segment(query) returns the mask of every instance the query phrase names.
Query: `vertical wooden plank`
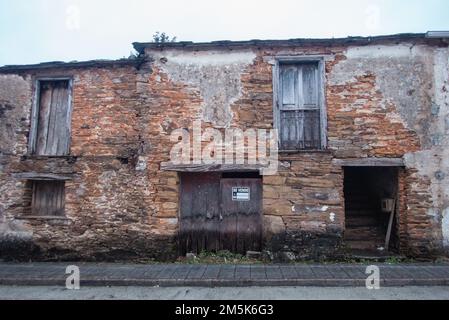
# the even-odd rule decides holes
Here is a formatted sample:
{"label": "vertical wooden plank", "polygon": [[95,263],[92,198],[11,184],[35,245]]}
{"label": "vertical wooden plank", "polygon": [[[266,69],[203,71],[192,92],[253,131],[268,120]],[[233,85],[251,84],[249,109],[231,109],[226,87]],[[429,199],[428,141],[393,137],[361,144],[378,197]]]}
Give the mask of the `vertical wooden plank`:
{"label": "vertical wooden plank", "polygon": [[34,207],[32,209],[32,214],[38,216],[36,215],[41,215],[41,202],[42,200],[40,194],[40,189],[38,183],[39,183],[38,181],[34,181],[33,183],[34,187],[33,198]]}
{"label": "vertical wooden plank", "polygon": [[41,208],[42,209],[41,214],[44,216],[52,216],[54,211],[54,205],[53,200],[54,196],[55,184],[51,182],[42,181],[41,183],[40,181],[41,191],[41,196],[44,200],[42,204],[43,204]]}
{"label": "vertical wooden plank", "polygon": [[391,232],[393,223],[393,221],[396,211],[396,206],[397,208],[396,202],[397,202],[396,198],[394,198],[393,203],[393,208],[389,215],[387,231],[385,241],[385,245],[384,247],[387,252],[389,249],[389,245],[391,236]]}
{"label": "vertical wooden plank", "polygon": [[302,64],[297,64],[299,65],[295,65],[296,71],[297,84],[296,97],[296,105],[295,110],[297,110],[302,109],[304,105],[303,88],[303,68]]}
{"label": "vertical wooden plank", "polygon": [[220,235],[220,248],[223,250],[228,250],[232,252],[237,252],[237,215],[232,209],[232,203],[230,199],[232,198],[232,186],[229,182],[233,179],[221,179],[220,184],[220,188],[221,200],[220,204],[221,208]]}
{"label": "vertical wooden plank", "polygon": [[281,149],[285,150],[288,149],[289,133],[289,125],[286,111],[280,111],[281,122],[281,135],[280,137]]}
{"label": "vertical wooden plank", "polygon": [[296,140],[297,142],[295,146],[295,149],[303,149],[305,146],[304,142],[305,138],[304,133],[305,120],[304,111],[299,109],[296,113],[296,118],[297,134],[297,138]]}
{"label": "vertical wooden plank", "polygon": [[281,140],[280,109],[280,99],[281,95],[280,90],[280,68],[279,61],[276,60],[272,69],[272,73],[273,97],[273,126],[277,131],[277,137],[278,149],[282,148],[281,144],[282,138]]}
{"label": "vertical wooden plank", "polygon": [[[232,251],[244,254],[249,250],[259,251],[261,247],[261,233],[262,219],[261,211],[262,189],[262,180],[257,178],[227,178],[221,180],[221,189],[222,213],[223,219],[220,224],[222,237],[223,235],[223,247]],[[232,187],[247,187],[250,191],[250,201],[236,201],[232,199]]]}
{"label": "vertical wooden plank", "polygon": [[312,124],[311,120],[311,116],[310,112],[304,111],[304,115],[305,119],[304,120],[305,124],[304,129],[304,148],[306,149],[310,149],[311,145],[312,135],[311,136],[312,127],[311,129]]}
{"label": "vertical wooden plank", "polygon": [[59,216],[61,216],[63,196],[63,186],[64,182],[60,181],[55,181],[53,195],[54,211],[53,209],[52,215]]}
{"label": "vertical wooden plank", "polygon": [[302,80],[303,86],[302,91],[303,99],[303,103],[302,108],[318,108],[318,94],[317,69],[317,65],[313,64],[304,64],[302,67]]}
{"label": "vertical wooden plank", "polygon": [[60,135],[60,127],[64,125],[64,122],[60,123],[60,117],[63,101],[62,101],[64,89],[64,85],[65,81],[54,81],[53,84],[53,92],[51,104],[51,108],[48,128],[47,147],[47,155],[62,155],[58,153],[58,140],[62,138]]}
{"label": "vertical wooden plank", "polygon": [[181,185],[180,192],[180,221],[179,242],[179,246],[180,254],[185,255],[188,251],[191,246],[191,234],[192,230],[191,225],[191,215],[193,203],[192,198],[192,184],[190,183],[186,174],[180,174],[180,181]]}
{"label": "vertical wooden plank", "polygon": [[46,148],[48,132],[49,122],[49,118],[51,107],[51,103],[53,91],[51,86],[46,82],[41,82],[40,91],[39,107],[38,114],[37,137],[36,154],[41,155],[46,155]]}
{"label": "vertical wooden plank", "polygon": [[40,96],[40,81],[36,80],[34,84],[34,90],[35,90],[32,108],[31,113],[31,122],[29,138],[28,151],[29,154],[36,154],[37,134],[38,116],[39,112]]}
{"label": "vertical wooden plank", "polygon": [[57,106],[58,106],[56,114],[56,124],[57,122],[56,130],[57,134],[56,135],[57,139],[56,146],[56,155],[66,155],[68,150],[67,150],[69,138],[69,131],[68,118],[67,120],[69,106],[68,95],[68,81],[61,82],[59,100]]}
{"label": "vertical wooden plank", "polygon": [[44,183],[46,190],[45,194],[47,198],[46,209],[46,215],[49,216],[53,216],[56,208],[55,207],[55,202],[57,186],[57,183],[51,183],[46,182],[48,183]]}
{"label": "vertical wooden plank", "polygon": [[65,207],[65,182],[61,181],[60,184],[60,189],[61,193],[60,197],[59,214],[59,215],[63,216],[64,215]]}
{"label": "vertical wooden plank", "polygon": [[317,149],[320,147],[315,144],[319,140],[316,136],[316,129],[317,125],[319,126],[318,118],[316,118],[316,111],[319,107],[318,102],[318,89],[317,72],[318,64],[302,64],[302,71],[303,89],[302,91],[304,104],[302,105],[304,122],[303,133],[303,149]]}
{"label": "vertical wooden plank", "polygon": [[67,96],[67,109],[65,121],[66,131],[67,136],[65,142],[64,155],[66,155],[70,154],[71,136],[71,128],[72,110],[73,106],[72,105],[72,99],[73,81],[71,78],[69,81],[68,79]]}
{"label": "vertical wooden plank", "polygon": [[313,148],[316,149],[320,149],[321,147],[321,142],[320,123],[320,117],[321,113],[319,109],[318,108],[315,112],[314,110],[314,119],[313,124],[314,122],[313,131]]}
{"label": "vertical wooden plank", "polygon": [[306,149],[320,149],[320,140],[319,125],[320,121],[319,116],[319,110],[315,109],[315,110],[304,110],[305,120],[304,134],[305,146]]}
{"label": "vertical wooden plank", "polygon": [[291,113],[291,111],[280,111],[281,121],[281,145],[283,150],[287,150],[291,148],[291,139],[290,141],[291,132],[290,134],[291,128],[291,120],[289,116]]}
{"label": "vertical wooden plank", "polygon": [[288,148],[289,150],[293,150],[297,148],[298,135],[297,110],[293,110],[295,111],[289,111],[288,114],[289,138],[288,136]]}
{"label": "vertical wooden plank", "polygon": [[293,146],[294,142],[292,142],[292,140],[295,134],[296,126],[293,119],[292,118],[292,114],[294,111],[284,111],[282,112],[284,121],[282,125],[285,126],[286,133],[285,134],[282,141],[284,150],[291,150]]}
{"label": "vertical wooden plank", "polygon": [[36,189],[36,182],[34,181],[32,181],[32,191],[31,208],[31,215],[36,215],[37,204]]}
{"label": "vertical wooden plank", "polygon": [[297,68],[294,66],[287,65],[289,66],[283,66],[281,70],[281,76],[282,98],[282,108],[289,108],[293,107],[297,105],[297,91],[298,83]]}
{"label": "vertical wooden plank", "polygon": [[52,91],[51,98],[50,108],[48,118],[48,128],[46,142],[45,151],[44,155],[56,155],[56,153],[52,153],[52,146],[54,138],[55,112],[55,101],[58,89],[55,86],[54,82],[51,82]]}
{"label": "vertical wooden plank", "polygon": [[204,250],[215,250],[218,246],[219,237],[218,232],[219,214],[220,210],[219,205],[219,173],[181,173],[180,223],[179,246],[182,255],[188,252],[195,252],[199,253]]}
{"label": "vertical wooden plank", "polygon": [[46,215],[45,208],[45,203],[46,201],[45,196],[45,192],[42,191],[43,186],[41,181],[34,181],[33,184],[33,199],[32,201],[33,205],[32,210],[32,214],[38,216],[42,215]]}
{"label": "vertical wooden plank", "polygon": [[319,129],[320,133],[320,147],[324,150],[327,146],[327,113],[326,98],[325,67],[325,62],[322,58],[318,64],[318,78],[319,96],[318,94],[319,99],[318,103],[320,111],[320,125]]}
{"label": "vertical wooden plank", "polygon": [[48,210],[49,212],[48,205],[48,193],[45,182],[41,181],[39,181],[38,185],[38,189],[40,201],[39,214],[43,216],[47,216],[49,215]]}
{"label": "vertical wooden plank", "polygon": [[261,251],[262,218],[262,179],[243,179],[241,183],[250,187],[251,193],[251,199],[245,208],[241,208],[242,214],[238,214],[238,232],[239,242],[243,243],[243,253],[249,250],[256,251]]}
{"label": "vertical wooden plank", "polygon": [[60,198],[62,194],[60,188],[60,183],[58,182],[56,183],[55,183],[53,195],[53,210],[52,215],[59,216],[60,208]]}

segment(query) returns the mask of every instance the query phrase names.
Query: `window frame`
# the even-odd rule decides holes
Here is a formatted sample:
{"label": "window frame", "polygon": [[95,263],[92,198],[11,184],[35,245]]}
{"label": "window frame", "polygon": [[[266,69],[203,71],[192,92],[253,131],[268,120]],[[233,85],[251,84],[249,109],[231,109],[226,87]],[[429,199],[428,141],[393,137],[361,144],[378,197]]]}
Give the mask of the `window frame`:
{"label": "window frame", "polygon": [[[278,146],[280,152],[309,152],[326,150],[328,145],[327,136],[327,111],[325,94],[326,90],[325,75],[325,63],[324,56],[277,56],[273,58],[275,59],[273,70],[273,127],[278,130]],[[318,95],[319,103],[318,101],[320,116],[320,149],[303,149],[287,150],[281,149],[281,144],[279,132],[280,126],[280,101],[282,95],[281,92],[280,70],[282,64],[306,64],[308,63],[317,63],[318,67]]]}
{"label": "window frame", "polygon": [[[73,76],[43,76],[35,78],[34,83],[34,88],[33,101],[31,110],[30,129],[28,149],[28,155],[33,156],[42,156],[61,157],[65,157],[71,155],[71,136],[72,128],[71,124],[73,105],[72,97],[73,93]],[[69,132],[68,139],[68,149],[66,155],[37,155],[36,152],[37,137],[38,123],[40,104],[40,94],[41,82],[45,81],[68,81],[68,118],[69,122],[68,131]]]}

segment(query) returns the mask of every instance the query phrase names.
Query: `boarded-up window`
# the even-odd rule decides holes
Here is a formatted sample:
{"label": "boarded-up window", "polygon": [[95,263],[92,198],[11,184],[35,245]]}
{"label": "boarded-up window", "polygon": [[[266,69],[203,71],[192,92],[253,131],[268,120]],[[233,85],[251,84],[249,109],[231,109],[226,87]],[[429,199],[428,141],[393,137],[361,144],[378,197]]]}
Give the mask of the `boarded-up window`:
{"label": "boarded-up window", "polygon": [[312,63],[292,63],[280,64],[279,69],[279,77],[276,115],[280,141],[280,150],[287,150],[310,149],[319,149],[323,146],[322,139],[322,121],[321,123],[322,101],[321,95],[322,86],[320,82],[319,67],[319,62]]}
{"label": "boarded-up window", "polygon": [[34,115],[34,121],[35,127],[32,133],[32,147],[35,155],[67,155],[69,152],[70,130],[70,112],[71,114],[70,101],[71,92],[70,80],[52,80],[50,81],[38,81],[38,94],[36,108]]}
{"label": "boarded-up window", "polygon": [[32,190],[31,215],[34,216],[64,216],[65,196],[65,185],[64,181],[33,181]]}

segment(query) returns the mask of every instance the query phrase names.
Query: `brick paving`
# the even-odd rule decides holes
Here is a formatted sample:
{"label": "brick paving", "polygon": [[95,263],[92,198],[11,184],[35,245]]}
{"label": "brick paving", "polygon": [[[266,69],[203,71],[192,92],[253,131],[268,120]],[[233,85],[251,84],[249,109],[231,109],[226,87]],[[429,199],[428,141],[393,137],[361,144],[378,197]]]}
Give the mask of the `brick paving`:
{"label": "brick paving", "polygon": [[[137,264],[101,263],[78,263],[0,263],[0,285],[65,285],[66,277],[65,269],[69,265],[77,265],[80,269],[81,285],[98,286],[202,286],[206,287],[223,286],[365,286],[365,281],[368,275],[365,273],[367,265],[355,264],[279,264],[229,265],[177,264],[151,264],[147,265]],[[381,286],[416,286],[449,285],[449,264],[376,264],[380,269]]]}

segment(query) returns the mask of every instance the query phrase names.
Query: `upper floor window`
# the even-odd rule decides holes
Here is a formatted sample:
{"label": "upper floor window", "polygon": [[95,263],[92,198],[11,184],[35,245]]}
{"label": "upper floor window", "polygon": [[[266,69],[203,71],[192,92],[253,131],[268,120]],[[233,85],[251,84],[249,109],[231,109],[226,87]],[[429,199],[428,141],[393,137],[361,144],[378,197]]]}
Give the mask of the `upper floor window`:
{"label": "upper floor window", "polygon": [[279,60],[276,65],[275,84],[275,113],[274,117],[275,121],[275,125],[279,133],[279,149],[284,151],[305,150],[314,150],[326,148],[326,113],[324,103],[323,64],[322,60],[309,60],[303,61]]}
{"label": "upper floor window", "polygon": [[69,154],[70,142],[71,101],[71,79],[50,79],[48,80],[37,80],[36,97],[32,115],[32,124],[30,138],[30,146],[32,154],[49,156],[53,155],[60,156]]}

